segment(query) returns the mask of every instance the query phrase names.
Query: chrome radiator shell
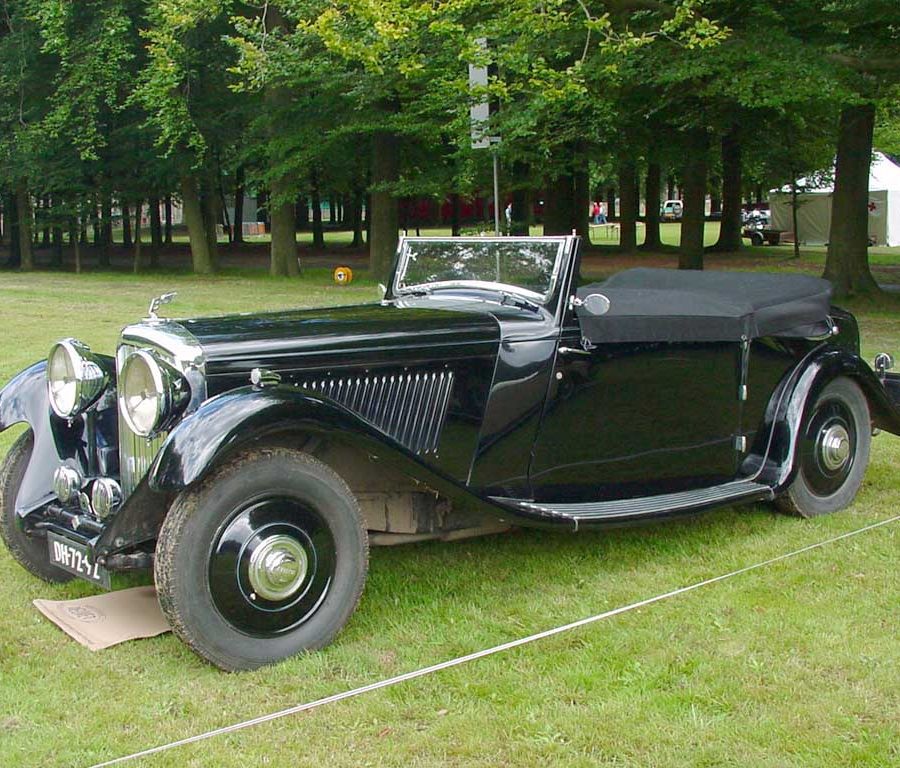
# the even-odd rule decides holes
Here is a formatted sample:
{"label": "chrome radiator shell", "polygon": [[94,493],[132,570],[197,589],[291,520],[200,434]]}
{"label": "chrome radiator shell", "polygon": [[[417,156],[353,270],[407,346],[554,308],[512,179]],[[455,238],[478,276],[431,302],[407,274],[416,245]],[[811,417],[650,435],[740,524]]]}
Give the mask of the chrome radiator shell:
{"label": "chrome radiator shell", "polygon": [[[199,342],[181,324],[168,320],[151,321],[127,327],[123,332],[116,354],[117,379],[121,374],[127,357],[139,349],[149,349],[184,375],[191,388],[191,400],[184,414],[192,412],[206,399],[207,391],[204,360]],[[157,433],[150,438],[144,438],[132,432],[124,418],[120,404],[118,411],[120,483],[124,499],[128,497],[147,474],[167,436],[166,432]]]}

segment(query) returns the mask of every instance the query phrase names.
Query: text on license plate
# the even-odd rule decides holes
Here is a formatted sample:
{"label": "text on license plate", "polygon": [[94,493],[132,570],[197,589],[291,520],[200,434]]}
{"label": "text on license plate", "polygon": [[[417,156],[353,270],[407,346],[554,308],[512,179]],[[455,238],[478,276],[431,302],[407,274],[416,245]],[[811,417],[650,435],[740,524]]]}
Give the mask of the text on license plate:
{"label": "text on license plate", "polygon": [[68,541],[51,532],[48,537],[50,561],[55,565],[69,572],[88,580],[109,588],[110,584],[109,574],[107,570],[91,560],[87,547],[80,544]]}

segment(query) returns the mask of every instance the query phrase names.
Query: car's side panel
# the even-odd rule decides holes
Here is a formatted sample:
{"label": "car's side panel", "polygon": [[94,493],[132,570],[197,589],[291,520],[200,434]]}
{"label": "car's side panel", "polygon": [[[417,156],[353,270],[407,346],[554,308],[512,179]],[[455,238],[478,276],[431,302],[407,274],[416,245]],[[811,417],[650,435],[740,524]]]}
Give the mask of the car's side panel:
{"label": "car's side panel", "polygon": [[550,380],[557,339],[553,337],[543,339],[502,342],[489,400],[481,429],[478,449],[469,479],[470,486],[486,494],[523,498],[531,495],[528,473],[532,452]]}
{"label": "car's side panel", "polygon": [[787,341],[769,337],[753,340],[750,344],[746,381],[747,399],[741,403],[741,433],[747,437],[747,453],[757,453],[764,456],[769,437],[771,423],[767,429],[766,413],[781,384],[814,345],[800,340]]}
{"label": "car's side panel", "polygon": [[599,501],[677,492],[714,485],[733,479],[736,469],[735,436],[739,426],[739,345],[732,343],[649,343],[603,344],[584,355],[577,332],[566,332],[559,345],[564,352],[558,356],[530,475],[536,501]]}

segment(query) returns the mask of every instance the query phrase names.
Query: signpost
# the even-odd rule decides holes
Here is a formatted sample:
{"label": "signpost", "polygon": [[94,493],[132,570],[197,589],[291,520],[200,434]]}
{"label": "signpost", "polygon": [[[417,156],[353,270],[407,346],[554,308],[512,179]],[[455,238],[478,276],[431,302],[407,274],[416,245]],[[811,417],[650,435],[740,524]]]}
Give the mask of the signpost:
{"label": "signpost", "polygon": [[[499,163],[497,148],[500,141],[500,136],[489,136],[487,132],[494,105],[488,99],[474,103],[470,108],[470,117],[471,145],[473,149],[490,149],[492,156],[495,235],[500,236]],[[469,82],[470,90],[487,87],[489,80],[489,74],[488,67],[479,66],[469,63]],[[475,41],[481,48],[487,50],[487,38],[479,38]]]}

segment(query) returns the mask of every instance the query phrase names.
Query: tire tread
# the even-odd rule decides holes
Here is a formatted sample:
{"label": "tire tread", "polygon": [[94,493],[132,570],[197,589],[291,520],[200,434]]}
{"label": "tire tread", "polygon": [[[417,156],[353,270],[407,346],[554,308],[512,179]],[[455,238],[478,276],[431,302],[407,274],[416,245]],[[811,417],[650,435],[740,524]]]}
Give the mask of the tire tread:
{"label": "tire tread", "polygon": [[[176,566],[179,545],[183,540],[184,528],[196,513],[205,489],[237,471],[244,465],[267,459],[283,457],[305,464],[316,473],[337,484],[341,492],[352,502],[364,550],[359,553],[362,561],[350,600],[352,604],[351,614],[360,600],[366,579],[369,549],[367,531],[356,498],[345,481],[329,466],[305,452],[283,447],[262,447],[243,452],[218,467],[195,488],[180,494],[170,508],[161,528],[157,542],[154,575],[160,607],[175,635],[202,658],[227,671],[235,671],[256,668],[270,662],[249,663],[243,657],[227,655],[210,648],[197,633],[193,631],[174,595],[178,593],[179,580],[182,576]],[[310,649],[322,647],[323,643]]]}

